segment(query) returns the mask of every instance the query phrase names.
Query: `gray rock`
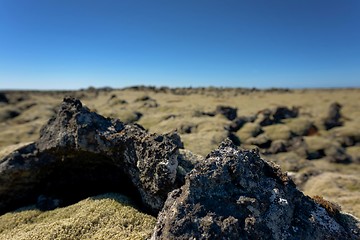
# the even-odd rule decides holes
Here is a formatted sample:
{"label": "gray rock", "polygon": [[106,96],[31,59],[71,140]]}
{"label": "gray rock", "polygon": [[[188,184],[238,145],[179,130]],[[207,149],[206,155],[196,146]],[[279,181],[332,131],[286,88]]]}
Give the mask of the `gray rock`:
{"label": "gray rock", "polygon": [[345,216],[338,212],[334,215],[330,215],[327,210],[298,190],[292,180],[277,167],[271,163],[261,159],[256,151],[248,151],[238,150],[228,139],[217,149],[212,152],[186,176],[185,183],[182,187],[171,192],[158,218],[151,240],[162,239],[359,239],[359,229],[356,225],[360,222],[346,220]]}
{"label": "gray rock", "polygon": [[168,192],[179,186],[177,181],[178,149],[183,146],[177,133],[172,133],[163,135],[149,134],[139,125],[127,125],[116,119],[105,118],[85,108],[79,100],[72,98],[65,98],[56,116],[50,120],[41,130],[39,139],[34,143],[21,148],[0,160],[0,213],[28,204],[35,202],[41,194],[51,199],[62,199],[66,204],[94,194],[110,191],[116,191],[123,192],[133,197],[151,213],[155,214],[160,211],[166,199]]}

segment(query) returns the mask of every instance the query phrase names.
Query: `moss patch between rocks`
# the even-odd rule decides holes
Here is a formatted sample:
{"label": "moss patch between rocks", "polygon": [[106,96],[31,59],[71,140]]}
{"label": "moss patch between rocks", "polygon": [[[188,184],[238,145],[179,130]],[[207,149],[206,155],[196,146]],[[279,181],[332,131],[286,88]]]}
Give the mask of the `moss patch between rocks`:
{"label": "moss patch between rocks", "polygon": [[60,208],[50,211],[42,212],[32,206],[8,213],[0,216],[0,239],[24,240],[41,239],[45,240],[56,239],[95,239],[99,240],[106,239],[144,239],[149,238],[156,222],[154,217],[140,212],[132,205],[129,199],[122,195],[111,193],[88,198],[68,207]]}

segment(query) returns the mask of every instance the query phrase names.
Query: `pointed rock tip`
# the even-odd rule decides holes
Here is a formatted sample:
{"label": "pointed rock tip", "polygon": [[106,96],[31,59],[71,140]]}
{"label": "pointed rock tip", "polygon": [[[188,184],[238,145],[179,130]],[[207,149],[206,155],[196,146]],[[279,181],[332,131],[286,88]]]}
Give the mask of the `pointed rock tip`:
{"label": "pointed rock tip", "polygon": [[80,110],[83,106],[80,100],[76,98],[72,97],[65,97],[63,100],[62,104],[61,105],[61,109],[70,109],[74,108],[78,110]]}

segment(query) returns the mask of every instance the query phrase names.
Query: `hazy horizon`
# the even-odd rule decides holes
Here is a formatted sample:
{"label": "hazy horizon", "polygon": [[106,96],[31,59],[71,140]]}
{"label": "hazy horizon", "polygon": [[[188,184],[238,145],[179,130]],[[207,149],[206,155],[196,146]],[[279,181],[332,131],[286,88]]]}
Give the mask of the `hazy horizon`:
{"label": "hazy horizon", "polygon": [[335,89],[333,90],[342,89],[359,89],[360,87],[345,86],[337,87],[325,87],[327,86],[321,87],[245,87],[237,86],[239,87],[217,86],[211,86],[213,85],[205,86],[183,86],[173,87],[165,86],[143,85],[131,85],[122,87],[102,86],[97,86],[99,87],[92,86],[77,88],[49,88],[43,87],[45,88],[0,88],[0,91],[5,91],[3,92],[10,91],[8,92],[15,91],[38,91],[42,92],[51,91],[77,91],[90,90],[91,88],[100,89],[104,89],[109,88],[113,90],[118,90],[134,88],[138,87],[153,88],[153,87],[157,89],[163,88],[176,89],[199,89],[204,88],[227,89],[254,89],[261,90],[282,89],[287,90],[285,89],[294,90],[330,90]]}
{"label": "hazy horizon", "polygon": [[93,86],[97,88],[107,86],[114,88],[120,88],[137,85],[179,87],[198,87],[291,88],[343,88],[360,87],[360,1],[354,0],[343,2],[328,0],[287,1],[273,0],[240,1],[228,0],[224,1],[206,0],[177,2],[160,0],[114,1],[52,1],[40,0],[36,1],[16,0],[10,1],[0,0],[0,31],[3,35],[0,39],[0,89],[55,89],[74,90]]}

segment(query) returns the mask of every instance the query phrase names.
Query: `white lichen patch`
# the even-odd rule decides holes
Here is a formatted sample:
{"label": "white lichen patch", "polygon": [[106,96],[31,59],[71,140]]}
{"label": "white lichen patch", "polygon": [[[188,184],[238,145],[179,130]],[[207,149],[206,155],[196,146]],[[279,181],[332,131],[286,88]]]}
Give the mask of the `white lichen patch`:
{"label": "white lichen patch", "polygon": [[288,201],[287,200],[283,198],[279,198],[278,202],[281,206],[285,206],[288,205]]}

